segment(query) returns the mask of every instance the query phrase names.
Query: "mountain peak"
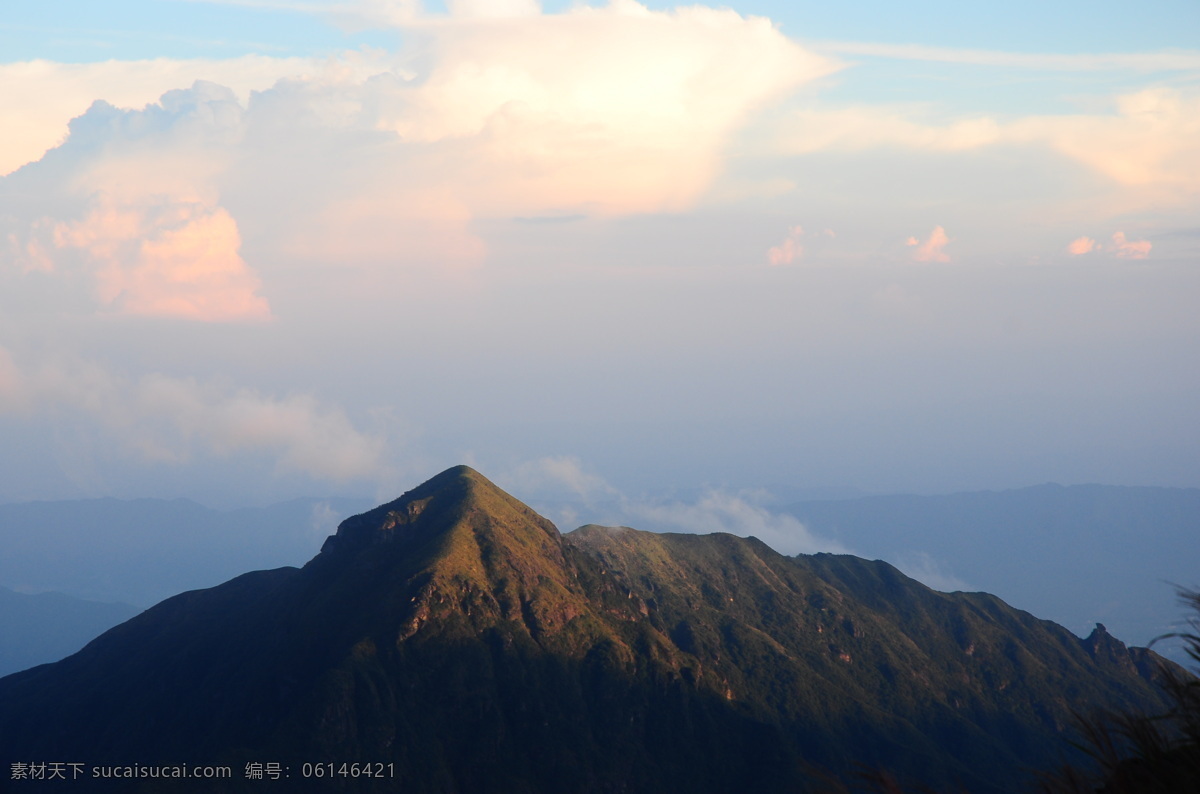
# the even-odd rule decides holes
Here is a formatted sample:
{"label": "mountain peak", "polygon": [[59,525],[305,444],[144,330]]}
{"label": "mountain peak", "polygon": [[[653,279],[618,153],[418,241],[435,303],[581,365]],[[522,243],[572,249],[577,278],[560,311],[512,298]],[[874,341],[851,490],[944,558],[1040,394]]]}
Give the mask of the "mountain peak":
{"label": "mountain peak", "polygon": [[522,620],[536,633],[557,628],[584,610],[573,565],[565,556],[562,537],[554,525],[468,466],[456,466],[439,474],[395,500],[343,521],[310,565],[359,588],[375,587],[367,583],[378,582],[379,592],[390,592],[400,580],[409,616],[403,620],[412,632],[428,621],[442,625],[451,612],[477,628],[497,621]]}
{"label": "mountain peak", "polygon": [[405,542],[415,538],[428,538],[448,530],[468,514],[489,515],[500,513],[517,513],[557,541],[558,531],[554,526],[498,487],[480,473],[464,464],[447,469],[392,501],[347,519],[340,524],[335,535],[328,538],[322,548],[322,555],[386,543]]}

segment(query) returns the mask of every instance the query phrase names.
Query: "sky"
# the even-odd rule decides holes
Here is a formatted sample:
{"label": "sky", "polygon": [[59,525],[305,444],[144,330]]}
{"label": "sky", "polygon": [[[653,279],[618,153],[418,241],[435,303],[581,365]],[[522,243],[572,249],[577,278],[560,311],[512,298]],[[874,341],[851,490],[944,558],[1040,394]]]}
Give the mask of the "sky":
{"label": "sky", "polygon": [[59,0],[0,9],[0,500],[186,496],[214,506],[258,505],[302,495],[359,495],[388,500],[452,464],[467,463],[524,497],[587,503],[652,493],[706,494],[684,505],[735,521],[775,522],[745,494],[938,493],[1060,482],[1200,487],[1200,39],[1200,7],[1193,0],[1140,2],[886,3],[741,2],[726,6],[515,0],[295,0]]}

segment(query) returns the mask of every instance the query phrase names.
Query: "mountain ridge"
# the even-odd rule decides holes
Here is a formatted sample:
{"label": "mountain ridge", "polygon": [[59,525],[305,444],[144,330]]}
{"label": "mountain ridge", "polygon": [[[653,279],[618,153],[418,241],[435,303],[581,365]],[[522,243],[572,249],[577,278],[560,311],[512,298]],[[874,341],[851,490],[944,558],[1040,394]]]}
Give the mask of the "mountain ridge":
{"label": "mountain ridge", "polygon": [[[1141,486],[1062,485],[1050,484],[1027,488],[930,496],[883,495],[844,500],[805,501],[781,508],[816,534],[836,540],[844,546],[898,563],[902,568],[919,567],[921,559],[932,560],[945,571],[1021,607],[1053,619],[1082,635],[1100,621],[1120,636],[1140,644],[1179,629],[1180,612],[1172,583],[1189,584],[1200,566],[1200,547],[1193,541],[1200,530],[1200,489]],[[1186,654],[1174,652],[1176,661],[1186,661]]]}
{"label": "mountain ridge", "polygon": [[[469,467],[454,467],[387,504],[347,519],[305,567],[251,572],[209,590],[185,592],[118,626],[66,660],[0,679],[0,746],[10,753],[228,761],[330,759],[395,763],[406,791],[645,791],[684,787],[720,792],[748,784],[784,790],[801,788],[810,764],[846,771],[858,763],[886,766],[933,786],[968,782],[978,792],[1010,790],[1023,763],[1052,764],[1046,748],[1067,730],[1071,707],[1158,705],[1153,687],[1117,640],[1092,655],[1078,637],[983,594],[938,594],[884,564],[833,555],[787,558],[758,540],[725,535],[669,535],[587,526],[566,534]],[[349,791],[389,790],[389,782],[333,781]]]}

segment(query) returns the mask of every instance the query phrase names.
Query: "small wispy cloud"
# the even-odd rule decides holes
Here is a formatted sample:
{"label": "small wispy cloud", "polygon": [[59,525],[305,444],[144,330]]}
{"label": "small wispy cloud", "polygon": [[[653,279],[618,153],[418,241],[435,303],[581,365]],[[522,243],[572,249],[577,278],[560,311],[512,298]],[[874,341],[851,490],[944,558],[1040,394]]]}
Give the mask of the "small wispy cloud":
{"label": "small wispy cloud", "polygon": [[905,244],[916,249],[913,253],[914,260],[921,262],[950,262],[950,256],[943,250],[950,240],[943,227],[939,225],[933,229],[927,239],[923,242],[911,235]]}
{"label": "small wispy cloud", "polygon": [[921,582],[932,589],[944,592],[967,591],[974,589],[965,582],[944,570],[938,561],[925,551],[911,551],[900,554],[893,563],[908,576]]}
{"label": "small wispy cloud", "polygon": [[1152,243],[1146,240],[1131,241],[1127,239],[1123,231],[1118,231],[1113,234],[1112,238],[1117,256],[1122,258],[1137,259],[1147,259],[1152,248]]}
{"label": "small wispy cloud", "polygon": [[496,482],[533,502],[540,498],[558,500],[548,508],[540,509],[563,526],[575,525],[580,521],[612,525],[622,525],[657,532],[683,532],[697,534],[724,533],[757,538],[783,554],[827,552],[850,553],[841,543],[814,534],[793,516],[773,512],[755,503],[763,494],[752,491],[731,492],[719,489],[710,490],[691,501],[628,496],[592,470],[577,456],[562,455],[543,457],[523,462],[498,476]]}
{"label": "small wispy cloud", "polygon": [[531,494],[559,493],[566,492],[586,502],[601,496],[613,496],[619,493],[602,477],[586,470],[582,461],[575,456],[561,455],[543,457],[521,463],[498,476],[497,480],[506,487]]}
{"label": "small wispy cloud", "polygon": [[628,502],[624,506],[625,512],[635,520],[640,519],[651,522],[655,527],[699,534],[721,532],[746,537],[756,537],[777,551],[788,554],[827,552],[836,553],[848,553],[847,549],[835,540],[817,536],[798,520],[790,515],[774,513],[735,494],[714,489],[691,503],[677,501],[666,503],[654,503],[643,501]]}
{"label": "small wispy cloud", "polygon": [[335,533],[342,518],[341,514],[333,509],[329,502],[323,501],[312,505],[310,512],[310,538],[315,541],[319,541]]}
{"label": "small wispy cloud", "polygon": [[805,233],[804,228],[798,224],[790,228],[786,237],[781,243],[770,248],[767,253],[768,263],[772,266],[779,266],[789,264],[803,257],[804,249],[801,240]]}
{"label": "small wispy cloud", "polygon": [[1090,253],[1094,251],[1109,251],[1117,257],[1125,259],[1147,259],[1154,245],[1149,240],[1130,240],[1123,231],[1117,231],[1111,236],[1112,244],[1108,245],[1102,244],[1092,238],[1085,236],[1080,237],[1071,242],[1067,248],[1069,253],[1076,256]]}
{"label": "small wispy cloud", "polygon": [[1081,236],[1070,243],[1067,248],[1069,253],[1076,256],[1089,253],[1097,249],[1097,242],[1092,238],[1085,236]]}
{"label": "small wispy cloud", "polygon": [[919,45],[831,41],[811,43],[815,50],[844,55],[857,55],[889,58],[1047,71],[1123,71],[1146,72],[1200,70],[1200,51],[1179,49],[1138,53],[1095,53],[1073,54],[1049,53],[1022,53],[988,50],[953,48]]}

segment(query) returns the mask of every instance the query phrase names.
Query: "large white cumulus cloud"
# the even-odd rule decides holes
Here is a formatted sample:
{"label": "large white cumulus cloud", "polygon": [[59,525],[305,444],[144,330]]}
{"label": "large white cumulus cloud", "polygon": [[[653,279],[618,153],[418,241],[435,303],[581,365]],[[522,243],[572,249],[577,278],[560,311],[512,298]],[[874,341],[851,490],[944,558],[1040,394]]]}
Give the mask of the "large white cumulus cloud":
{"label": "large white cumulus cloud", "polygon": [[435,65],[416,82],[390,85],[377,124],[396,131],[403,141],[448,142],[455,159],[463,157],[472,179],[463,185],[477,211],[532,213],[571,206],[601,212],[637,212],[686,207],[712,179],[728,138],[755,108],[836,67],[833,62],[804,51],[763,18],[743,18],[733,11],[694,7],[662,13],[622,0],[602,8],[580,7],[567,14],[511,19],[456,19],[415,28],[426,39],[419,55]]}
{"label": "large white cumulus cloud", "polygon": [[[351,54],[344,63],[300,72],[242,100],[231,90],[207,81],[168,92],[143,108],[120,108],[102,101],[74,121],[63,144],[0,183],[0,266],[12,270],[73,271],[93,280],[94,299],[108,310],[218,320],[269,316],[268,297],[259,293],[261,270],[295,261],[475,266],[486,251],[468,227],[477,218],[572,213],[606,215],[683,209],[698,199],[719,169],[724,146],[757,107],[836,67],[785,38],[768,20],[699,7],[664,13],[622,0],[607,6],[546,15],[518,3],[505,14],[481,14],[468,3],[449,19],[411,18],[406,24],[409,43],[395,55]],[[272,252],[271,261],[243,261],[239,245]]]}
{"label": "large white cumulus cloud", "polygon": [[[139,108],[155,102],[167,91],[187,87],[200,78],[230,87],[244,100],[251,90],[267,88],[284,76],[302,74],[317,74],[330,66],[320,60],[250,55],[226,60],[161,58],[150,60],[128,61],[111,60],[97,63],[59,63],[41,60],[0,64],[0,164],[0,174],[5,174],[41,157],[45,152],[62,142],[68,122],[82,113],[95,101],[101,100],[118,107]],[[362,62],[370,59],[355,55],[354,60]]]}

